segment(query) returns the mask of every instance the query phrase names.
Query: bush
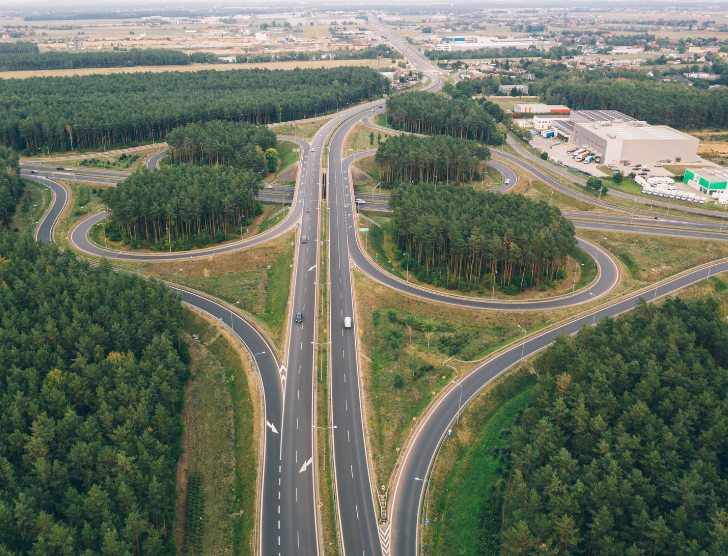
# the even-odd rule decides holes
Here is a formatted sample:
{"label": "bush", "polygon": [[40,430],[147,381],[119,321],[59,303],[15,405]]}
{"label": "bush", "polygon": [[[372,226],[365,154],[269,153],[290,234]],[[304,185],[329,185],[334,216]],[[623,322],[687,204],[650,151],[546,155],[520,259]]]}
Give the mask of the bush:
{"label": "bush", "polygon": [[505,294],[515,296],[513,295],[517,295],[520,291],[519,287],[515,284],[510,284],[510,285],[504,288],[503,291]]}
{"label": "bush", "polygon": [[378,326],[380,322],[380,318],[381,316],[379,310],[376,310],[372,312],[372,318],[373,324],[374,326]]}
{"label": "bush", "polygon": [[393,385],[395,389],[396,390],[400,390],[404,387],[405,383],[405,380],[402,374],[398,373],[394,375],[393,381]]}
{"label": "bush", "polygon": [[397,323],[398,321],[397,317],[397,313],[396,311],[392,309],[388,309],[387,312],[387,317],[390,323]]}
{"label": "bush", "polygon": [[540,154],[540,158],[543,160],[548,160],[548,153],[544,151]]}
{"label": "bush", "polygon": [[425,374],[427,374],[433,371],[434,371],[435,367],[431,364],[423,364],[413,372],[415,378],[419,378]]}

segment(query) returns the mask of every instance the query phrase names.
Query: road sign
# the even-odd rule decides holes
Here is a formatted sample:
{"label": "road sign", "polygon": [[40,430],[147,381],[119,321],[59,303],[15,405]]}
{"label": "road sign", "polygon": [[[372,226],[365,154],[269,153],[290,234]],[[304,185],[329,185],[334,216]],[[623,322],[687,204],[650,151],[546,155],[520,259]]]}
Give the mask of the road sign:
{"label": "road sign", "polygon": [[362,232],[368,232],[369,230],[369,228],[359,228],[359,231]]}
{"label": "road sign", "polygon": [[448,431],[448,435],[449,437],[452,433],[452,429],[449,429]]}
{"label": "road sign", "polygon": [[382,491],[385,491],[385,487],[386,489],[385,485],[382,485],[381,488]]}
{"label": "road sign", "polygon": [[425,522],[427,524],[429,524],[429,519],[426,519]]}

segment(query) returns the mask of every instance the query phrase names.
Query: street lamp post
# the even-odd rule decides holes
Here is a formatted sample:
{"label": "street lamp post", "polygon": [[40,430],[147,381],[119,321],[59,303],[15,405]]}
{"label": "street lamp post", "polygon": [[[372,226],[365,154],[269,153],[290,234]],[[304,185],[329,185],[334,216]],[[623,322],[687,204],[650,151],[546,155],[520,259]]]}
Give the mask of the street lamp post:
{"label": "street lamp post", "polygon": [[[322,364],[321,357],[319,357],[319,381],[322,380]],[[331,342],[314,342],[312,341],[311,343],[316,345],[320,347],[320,346],[324,345],[331,344]],[[331,282],[327,282],[328,285]]]}
{"label": "street lamp post", "polygon": [[718,231],[722,232],[722,227],[724,219],[726,213],[726,209],[728,209],[728,204],[727,202],[724,206],[724,213],[721,220],[721,223],[720,230]]}
{"label": "street lamp post", "polygon": [[[595,323],[596,308],[597,309],[596,304],[595,306],[593,316],[593,326]],[[589,292],[589,295],[593,297],[594,297],[594,294],[591,292]]]}
{"label": "street lamp post", "polygon": [[182,271],[184,269],[180,269],[174,272],[174,279],[173,283],[176,284],[177,284],[176,279],[178,272]]}
{"label": "street lamp post", "polygon": [[462,403],[462,382],[457,383],[453,380],[450,381],[457,386],[460,386],[459,408],[458,410],[456,424],[459,424],[459,415],[461,411]]}
{"label": "street lamp post", "polygon": [[[330,429],[336,429],[337,427],[338,426],[322,427],[316,426],[312,426],[312,428],[325,430]],[[324,459],[324,472],[325,470],[325,457]]]}
{"label": "street lamp post", "polygon": [[714,258],[714,256],[713,251],[707,248],[705,249],[711,253],[711,264],[709,265],[708,272],[708,277],[710,277],[710,274]]}
{"label": "street lamp post", "polygon": [[520,325],[516,325],[523,331],[524,335],[524,336],[522,344],[522,353],[521,357],[519,361],[519,365],[523,360],[525,348],[526,330],[522,327]]}

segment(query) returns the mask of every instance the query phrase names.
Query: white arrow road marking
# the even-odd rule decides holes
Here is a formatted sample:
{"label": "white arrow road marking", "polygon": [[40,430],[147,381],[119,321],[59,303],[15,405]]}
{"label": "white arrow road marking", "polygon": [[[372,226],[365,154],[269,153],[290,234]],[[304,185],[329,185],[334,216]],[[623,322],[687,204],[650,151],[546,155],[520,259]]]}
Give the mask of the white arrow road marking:
{"label": "white arrow road marking", "polygon": [[299,472],[300,473],[304,472],[308,466],[312,464],[313,458],[311,457],[310,459],[303,464]]}
{"label": "white arrow road marking", "polygon": [[273,433],[278,434],[278,432],[275,426],[272,424],[266,421],[266,425],[271,429]]}
{"label": "white arrow road marking", "polygon": [[307,272],[312,270],[315,269],[317,265],[314,265],[310,268],[309,268]]}

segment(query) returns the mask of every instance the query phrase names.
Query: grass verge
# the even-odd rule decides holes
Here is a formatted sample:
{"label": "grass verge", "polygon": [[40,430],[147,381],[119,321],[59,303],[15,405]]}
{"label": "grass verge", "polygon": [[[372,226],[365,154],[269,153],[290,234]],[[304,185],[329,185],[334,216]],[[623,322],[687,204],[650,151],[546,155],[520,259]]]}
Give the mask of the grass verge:
{"label": "grass verge", "polygon": [[332,118],[326,118],[311,122],[307,122],[295,124],[290,124],[292,123],[272,127],[276,134],[293,136],[307,140],[313,138],[317,131],[327,123]]}
{"label": "grass verge", "polygon": [[297,162],[300,156],[300,149],[299,145],[290,141],[283,141],[279,140],[277,143],[277,150],[279,154],[280,166],[278,170],[279,173],[290,167],[296,162]]}
{"label": "grass verge", "polygon": [[16,211],[11,224],[11,229],[23,233],[29,232],[36,229],[39,222],[52,202],[53,195],[51,190],[31,180],[23,180],[24,184],[24,192],[17,205]]}
{"label": "grass verge", "polygon": [[139,262],[119,261],[115,263],[116,267],[149,276],[179,283],[212,295],[240,308],[265,331],[280,351],[283,343],[292,269],[294,233],[290,233],[258,246],[228,254],[180,261],[156,262]]}
{"label": "grass verge", "polygon": [[[324,554],[337,556],[341,554],[339,542],[332,460],[331,445],[331,430],[326,428],[330,426],[329,381],[328,338],[327,330],[329,305],[328,300],[328,257],[327,242],[324,241],[320,252],[319,263],[319,311],[317,315],[317,334],[319,343],[316,362],[316,422],[318,427],[324,427],[317,430],[317,465],[320,508]],[[328,212],[323,205],[320,214],[321,239],[326,240],[328,236]]]}
{"label": "grass verge", "polygon": [[[229,340],[218,336],[216,325],[196,312],[185,308],[183,327],[190,350],[192,379],[185,386],[185,405],[183,413],[184,431],[182,442],[184,451],[178,464],[177,485],[179,494],[175,527],[175,540],[179,550],[190,543],[189,534],[198,533],[185,522],[190,510],[189,503],[204,506],[203,514],[205,526],[200,537],[193,540],[202,546],[201,555],[223,554],[232,548],[235,555],[251,555],[251,550],[240,550],[234,541],[235,520],[229,519],[238,504],[237,479],[240,474],[248,477],[253,486],[253,499],[243,499],[246,515],[254,515],[256,468],[249,469],[250,460],[255,464],[256,445],[251,439],[243,443],[236,442],[238,436],[246,431],[245,420],[240,421],[241,412],[253,422],[255,412],[248,393],[248,405],[241,408],[234,404],[233,388],[229,387],[231,358],[223,358],[212,350],[215,345]],[[187,488],[192,478],[202,478],[200,500],[189,500]],[[248,385],[244,373],[234,386]],[[212,340],[212,346],[205,345]],[[199,335],[195,340],[193,334]]]}
{"label": "grass verge", "polygon": [[450,436],[445,440],[430,479],[426,513],[429,524],[423,526],[423,553],[434,555],[467,555],[498,554],[500,525],[498,500],[489,487],[499,475],[497,471],[499,462],[492,450],[502,441],[500,431],[511,426],[518,412],[524,410],[532,399],[536,381],[535,376],[521,368],[507,374],[478,395],[464,411]]}

